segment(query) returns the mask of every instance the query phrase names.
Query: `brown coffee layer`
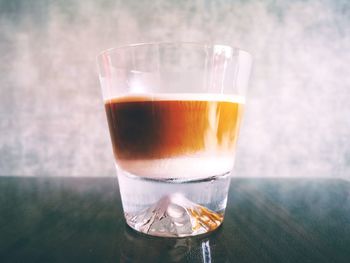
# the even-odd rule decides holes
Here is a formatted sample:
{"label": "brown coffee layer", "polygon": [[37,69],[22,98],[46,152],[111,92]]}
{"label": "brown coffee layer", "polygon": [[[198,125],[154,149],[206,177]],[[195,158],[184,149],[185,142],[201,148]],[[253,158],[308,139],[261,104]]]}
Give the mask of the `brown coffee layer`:
{"label": "brown coffee layer", "polygon": [[201,100],[191,100],[161,99],[146,97],[124,97],[110,100],[105,103],[105,107],[113,146],[114,153],[117,159],[157,159],[194,154],[198,152],[214,152],[233,149],[237,139],[238,130],[243,108],[243,104],[231,101]]}

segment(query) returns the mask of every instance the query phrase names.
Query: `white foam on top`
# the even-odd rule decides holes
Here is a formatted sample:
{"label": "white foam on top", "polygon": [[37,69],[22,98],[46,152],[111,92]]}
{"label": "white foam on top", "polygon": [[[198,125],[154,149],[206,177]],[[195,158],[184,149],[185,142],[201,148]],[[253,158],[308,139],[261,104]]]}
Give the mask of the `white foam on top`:
{"label": "white foam on top", "polygon": [[114,100],[121,101],[162,101],[211,101],[230,102],[244,104],[245,102],[245,97],[243,96],[227,94],[203,93],[157,93],[153,94],[149,93],[131,93],[128,94],[106,98],[103,99],[106,103],[110,102]]}

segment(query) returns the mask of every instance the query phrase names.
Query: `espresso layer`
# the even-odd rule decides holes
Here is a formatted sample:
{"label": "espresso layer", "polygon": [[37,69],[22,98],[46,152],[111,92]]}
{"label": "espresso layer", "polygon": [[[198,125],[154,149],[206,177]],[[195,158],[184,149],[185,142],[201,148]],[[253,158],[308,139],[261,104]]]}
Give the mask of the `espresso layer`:
{"label": "espresso layer", "polygon": [[201,153],[209,156],[214,155],[220,152],[229,152],[233,151],[237,138],[238,130],[243,108],[243,104],[238,100],[236,101],[230,97],[226,99],[221,96],[219,101],[215,98],[184,99],[184,96],[180,99],[171,96],[158,98],[155,96],[150,97],[135,96],[116,98],[106,101],[105,106],[114,152],[116,159],[133,160],[161,159]]}

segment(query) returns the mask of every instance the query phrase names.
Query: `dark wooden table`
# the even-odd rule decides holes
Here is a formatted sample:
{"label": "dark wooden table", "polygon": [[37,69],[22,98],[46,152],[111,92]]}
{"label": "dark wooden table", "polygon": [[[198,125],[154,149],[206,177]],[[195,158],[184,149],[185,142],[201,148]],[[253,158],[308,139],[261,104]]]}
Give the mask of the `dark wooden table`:
{"label": "dark wooden table", "polygon": [[329,262],[350,262],[350,182],[338,179],[232,179],[228,205],[224,223],[220,229],[210,235],[193,238],[173,239],[155,238],[141,235],[128,228],[124,222],[116,178],[22,178],[0,177],[0,262],[171,262]]}

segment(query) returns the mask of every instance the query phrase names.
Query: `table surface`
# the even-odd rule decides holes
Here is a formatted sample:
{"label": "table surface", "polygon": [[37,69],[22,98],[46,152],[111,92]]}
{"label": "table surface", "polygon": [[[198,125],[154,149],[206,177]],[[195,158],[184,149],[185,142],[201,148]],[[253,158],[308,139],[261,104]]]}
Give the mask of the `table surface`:
{"label": "table surface", "polygon": [[225,262],[350,262],[350,182],[339,179],[232,179],[227,209],[223,225],[216,231],[209,235],[192,238],[172,239],[150,237],[136,233],[125,224],[116,178],[32,178],[0,177],[0,262]]}

